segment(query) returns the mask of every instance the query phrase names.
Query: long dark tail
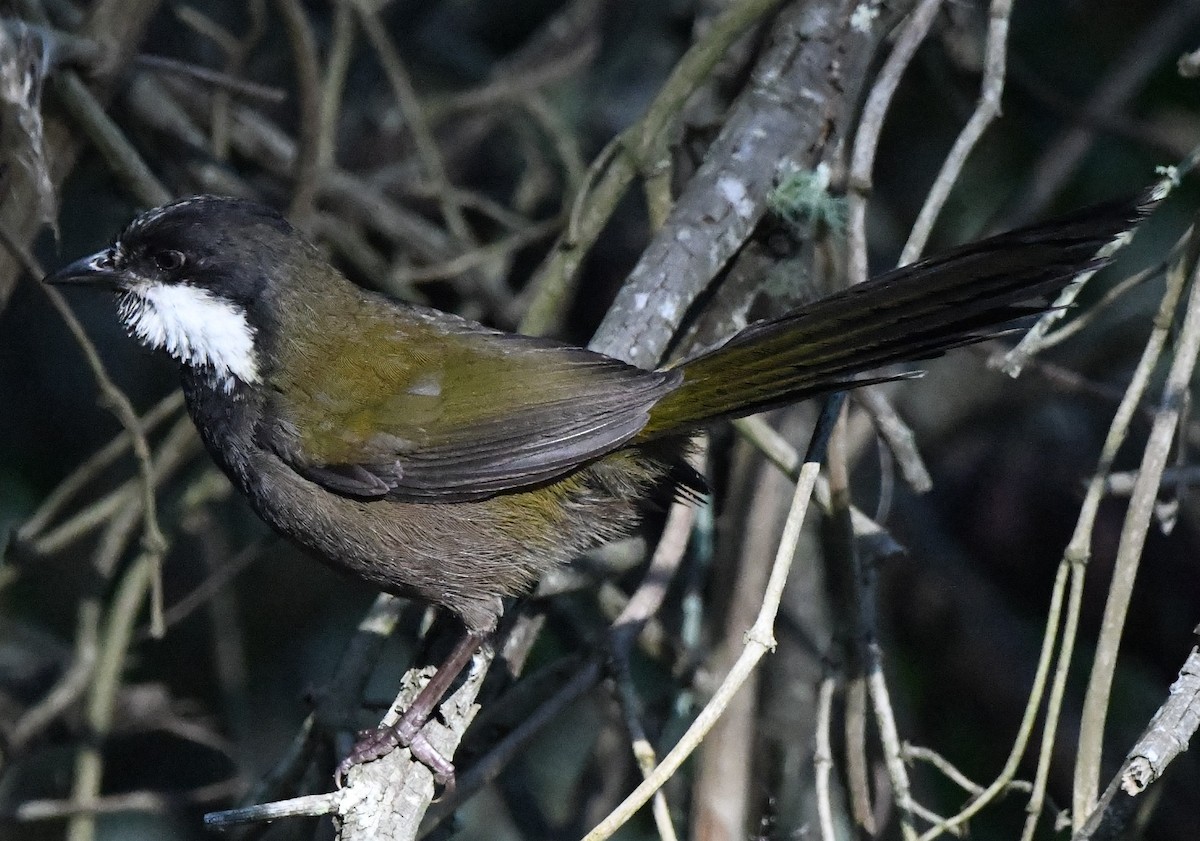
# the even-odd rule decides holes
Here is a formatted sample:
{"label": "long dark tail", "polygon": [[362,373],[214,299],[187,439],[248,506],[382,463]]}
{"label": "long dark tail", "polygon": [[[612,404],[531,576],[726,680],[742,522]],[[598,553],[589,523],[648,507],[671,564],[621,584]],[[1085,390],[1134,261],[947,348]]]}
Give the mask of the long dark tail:
{"label": "long dark tail", "polygon": [[947,350],[987,339],[1052,306],[1059,292],[1081,273],[1102,267],[1109,261],[1113,242],[1128,233],[1157,203],[1148,193],[1091,207],[1051,221],[993,236],[889,272],[787,314],[749,326],[719,348],[680,364],[685,381],[655,405],[640,440],[696,427],[718,418],[748,415],[764,409],[852,386],[857,375],[892,363],[931,358]]}

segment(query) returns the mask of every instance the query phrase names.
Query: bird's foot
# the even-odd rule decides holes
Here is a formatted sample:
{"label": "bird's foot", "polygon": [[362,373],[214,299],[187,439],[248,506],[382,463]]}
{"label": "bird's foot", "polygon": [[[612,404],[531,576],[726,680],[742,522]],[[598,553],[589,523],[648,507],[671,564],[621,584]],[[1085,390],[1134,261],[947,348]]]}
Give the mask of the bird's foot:
{"label": "bird's foot", "polygon": [[437,783],[445,787],[447,792],[454,790],[455,770],[453,764],[436,749],[421,732],[450,686],[479,648],[488,633],[476,630],[464,634],[451,653],[409,705],[399,720],[394,724],[359,734],[359,740],[349,754],[339,765],[335,773],[335,781],[340,789],[347,772],[354,766],[380,758],[400,746],[408,747],[413,757],[431,770]]}
{"label": "bird's foot", "polygon": [[360,732],[358,740],[350,752],[339,764],[335,772],[335,782],[340,789],[351,767],[381,758],[401,746],[408,748],[415,759],[423,764],[433,772],[435,782],[451,792],[455,787],[455,767],[428,740],[418,728],[415,732],[406,715],[393,725]]}

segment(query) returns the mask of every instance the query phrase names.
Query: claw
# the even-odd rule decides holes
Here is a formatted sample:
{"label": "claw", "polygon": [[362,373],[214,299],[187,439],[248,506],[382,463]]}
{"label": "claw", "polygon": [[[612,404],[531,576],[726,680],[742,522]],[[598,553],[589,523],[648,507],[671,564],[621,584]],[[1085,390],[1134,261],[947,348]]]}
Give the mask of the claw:
{"label": "claw", "polygon": [[359,733],[359,739],[349,754],[339,763],[334,776],[335,782],[340,789],[350,769],[357,765],[383,757],[400,745],[409,748],[413,757],[432,771],[436,782],[450,792],[454,789],[455,770],[453,764],[436,749],[421,732],[436,707],[451,684],[470,660],[487,636],[485,631],[471,630],[462,638],[431,679],[422,689],[398,721],[393,725]]}
{"label": "claw", "polygon": [[349,770],[355,766],[381,758],[400,746],[408,747],[412,757],[430,769],[436,783],[444,787],[443,796],[455,790],[455,769],[453,764],[447,759],[419,732],[410,737],[405,731],[403,719],[395,725],[362,732],[360,739],[335,769],[334,780],[338,789],[342,788]]}

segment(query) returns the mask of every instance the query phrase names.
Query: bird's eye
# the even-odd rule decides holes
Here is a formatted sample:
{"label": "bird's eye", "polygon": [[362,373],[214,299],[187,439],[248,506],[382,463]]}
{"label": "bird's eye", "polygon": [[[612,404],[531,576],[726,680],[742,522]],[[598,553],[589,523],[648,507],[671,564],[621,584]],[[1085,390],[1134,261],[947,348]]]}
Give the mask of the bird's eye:
{"label": "bird's eye", "polygon": [[181,252],[174,250],[165,250],[154,253],[153,260],[158,269],[165,271],[174,271],[182,268],[185,262],[185,257]]}

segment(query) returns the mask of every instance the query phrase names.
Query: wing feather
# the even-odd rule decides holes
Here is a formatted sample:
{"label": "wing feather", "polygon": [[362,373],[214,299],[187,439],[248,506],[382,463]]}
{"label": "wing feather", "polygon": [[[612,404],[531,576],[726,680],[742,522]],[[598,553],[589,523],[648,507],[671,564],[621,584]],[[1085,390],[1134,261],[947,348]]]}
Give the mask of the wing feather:
{"label": "wing feather", "polygon": [[553,479],[624,444],[644,429],[652,406],[681,382],[682,374],[672,371],[646,371],[583,349],[548,340],[505,333],[422,307],[377,306],[358,311],[335,355],[306,358],[298,349],[315,345],[301,341],[281,354],[300,363],[281,366],[269,377],[273,394],[261,440],[303,476],[341,495],[369,498],[388,497],[417,501],[446,502],[475,499]]}

